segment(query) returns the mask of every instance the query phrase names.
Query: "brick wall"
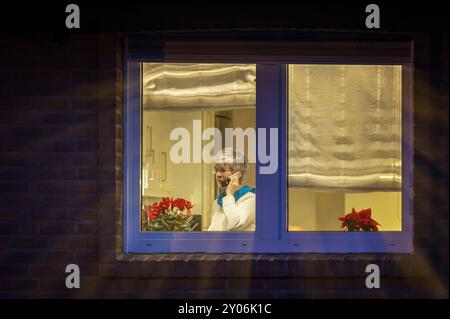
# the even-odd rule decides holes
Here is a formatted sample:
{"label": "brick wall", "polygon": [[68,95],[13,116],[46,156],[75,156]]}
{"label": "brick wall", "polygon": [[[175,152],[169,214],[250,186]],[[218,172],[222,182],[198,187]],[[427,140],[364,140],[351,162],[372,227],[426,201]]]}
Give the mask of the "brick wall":
{"label": "brick wall", "polygon": [[[122,44],[120,36],[112,33],[71,35],[63,37],[48,33],[30,35],[0,35],[0,298],[29,297],[263,297],[271,298],[297,297],[318,298],[322,297],[355,298],[364,297],[387,298],[448,297],[448,42],[445,34],[415,33],[415,83],[414,90],[415,112],[415,157],[414,254],[366,254],[216,255],[191,254],[165,255],[122,255],[122,246],[123,104]],[[382,274],[382,289],[366,290],[364,283],[364,268],[369,263],[379,263]],[[65,289],[65,265],[76,262],[81,267],[81,290]]]}

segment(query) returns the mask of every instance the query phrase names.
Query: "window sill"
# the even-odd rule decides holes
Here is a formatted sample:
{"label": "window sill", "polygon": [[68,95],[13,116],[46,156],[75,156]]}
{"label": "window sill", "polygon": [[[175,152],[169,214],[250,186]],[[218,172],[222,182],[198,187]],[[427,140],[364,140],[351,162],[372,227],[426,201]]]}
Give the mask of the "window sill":
{"label": "window sill", "polygon": [[192,254],[128,254],[118,253],[113,261],[100,263],[99,268],[99,275],[107,277],[153,278],[155,277],[180,278],[263,277],[362,277],[367,276],[365,269],[368,264],[376,264],[380,267],[381,275],[386,276],[408,276],[412,275],[410,266],[412,255],[408,254],[204,254],[200,253]]}

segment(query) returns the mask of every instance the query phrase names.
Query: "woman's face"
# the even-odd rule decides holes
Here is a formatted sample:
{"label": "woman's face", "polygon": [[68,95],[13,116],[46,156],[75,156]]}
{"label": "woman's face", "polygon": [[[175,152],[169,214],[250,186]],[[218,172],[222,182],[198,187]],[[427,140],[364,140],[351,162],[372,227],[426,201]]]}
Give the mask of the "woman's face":
{"label": "woman's face", "polygon": [[216,164],[214,168],[215,170],[215,175],[217,184],[220,190],[221,189],[225,189],[227,185],[222,184],[227,181],[233,173],[231,165],[226,163],[222,163],[224,164]]}

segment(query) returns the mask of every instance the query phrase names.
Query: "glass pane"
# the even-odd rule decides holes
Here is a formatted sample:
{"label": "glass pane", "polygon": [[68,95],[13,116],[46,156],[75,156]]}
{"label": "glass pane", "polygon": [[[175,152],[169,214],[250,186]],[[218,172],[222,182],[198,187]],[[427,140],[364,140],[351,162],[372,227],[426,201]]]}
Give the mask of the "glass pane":
{"label": "glass pane", "polygon": [[288,178],[289,182],[288,201],[288,231],[401,231],[402,204],[401,157],[401,121],[402,99],[401,66],[367,65],[289,65],[288,104]]}
{"label": "glass pane", "polygon": [[141,231],[255,231],[255,162],[251,153],[256,151],[255,131],[256,66],[248,64],[185,64],[143,63],[142,90],[143,101],[142,110],[142,167],[141,176],[142,198]]}

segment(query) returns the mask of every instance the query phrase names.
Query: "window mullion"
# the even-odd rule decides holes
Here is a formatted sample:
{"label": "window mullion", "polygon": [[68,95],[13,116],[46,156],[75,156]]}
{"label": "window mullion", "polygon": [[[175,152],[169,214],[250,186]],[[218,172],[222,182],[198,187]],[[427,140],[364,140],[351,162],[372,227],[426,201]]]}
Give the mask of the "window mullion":
{"label": "window mullion", "polygon": [[141,63],[137,62],[131,62],[127,64],[127,82],[126,101],[125,122],[124,165],[124,189],[125,193],[124,200],[124,227],[129,235],[125,237],[124,252],[134,251],[135,241],[135,236],[139,230],[141,208],[140,207],[140,153],[141,133],[140,135],[141,119],[140,107],[141,101]]}
{"label": "window mullion", "polygon": [[[256,182],[257,186],[256,207],[256,230],[258,239],[271,240],[276,240],[280,238],[281,220],[281,208],[280,201],[282,192],[280,182],[280,140],[280,131],[283,129],[280,126],[282,115],[280,104],[282,94],[280,85],[282,77],[280,64],[258,64],[256,73],[257,77],[256,102],[257,107],[256,122],[258,130],[257,138],[258,154]],[[269,165],[266,163],[261,163],[261,145],[265,145],[266,150],[266,154],[272,154],[272,159],[276,157],[278,168],[274,174],[261,174],[261,167]],[[276,128],[278,132],[277,145],[277,150],[270,150],[270,134],[272,134],[271,128]],[[265,131],[265,136],[260,133]]]}

